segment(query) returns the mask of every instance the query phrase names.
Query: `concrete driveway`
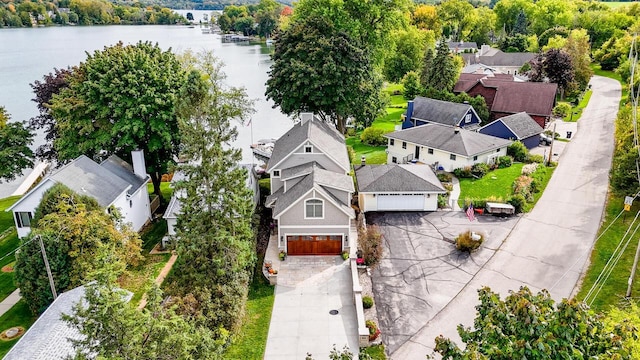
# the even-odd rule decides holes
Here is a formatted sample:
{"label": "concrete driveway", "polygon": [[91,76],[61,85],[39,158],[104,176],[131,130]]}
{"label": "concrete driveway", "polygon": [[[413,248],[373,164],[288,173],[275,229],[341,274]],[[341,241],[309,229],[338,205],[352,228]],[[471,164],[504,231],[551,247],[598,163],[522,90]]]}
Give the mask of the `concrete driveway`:
{"label": "concrete driveway", "polygon": [[[392,359],[424,359],[425,354],[431,353],[434,343],[434,338],[440,334],[460,341],[455,328],[459,324],[472,327],[477,301],[477,289],[486,285],[505,296],[508,292],[525,285],[535,291],[545,288],[549,290],[555,300],[572,295],[585,268],[602,218],[608,185],[608,173],[611,165],[614,123],[620,98],[620,85],[617,81],[602,77],[596,76],[591,80],[593,95],[578,124],[578,130],[560,157],[559,164],[545,192],[532,212],[522,217],[504,243],[478,272],[473,275],[457,294],[416,332],[412,329],[393,334],[393,342],[383,338],[389,345],[389,351]],[[421,308],[406,316],[419,316]],[[451,284],[458,279],[446,277]],[[462,281],[469,276],[459,276]],[[407,340],[400,345],[401,338]],[[448,271],[452,275],[458,272]]]}

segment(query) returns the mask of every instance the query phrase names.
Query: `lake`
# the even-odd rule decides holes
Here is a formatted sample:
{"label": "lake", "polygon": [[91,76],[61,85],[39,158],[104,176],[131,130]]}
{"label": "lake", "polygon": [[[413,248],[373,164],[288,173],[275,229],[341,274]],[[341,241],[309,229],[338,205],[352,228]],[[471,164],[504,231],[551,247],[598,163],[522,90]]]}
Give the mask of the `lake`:
{"label": "lake", "polygon": [[[228,85],[245,88],[249,98],[255,100],[255,110],[250,127],[238,125],[239,136],[234,146],[243,149],[243,162],[252,162],[252,155],[249,146],[252,142],[265,138],[278,138],[292,126],[292,120],[273,107],[273,103],[265,99],[265,85],[270,64],[270,48],[263,44],[249,44],[223,43],[217,34],[203,34],[199,26],[112,26],[76,27],[55,27],[20,29],[0,29],[0,105],[4,106],[12,117],[12,121],[24,121],[38,114],[36,105],[31,99],[35,97],[29,84],[58,68],[76,65],[86,59],[86,52],[91,52],[115,44],[119,41],[128,44],[144,41],[158,43],[160,47],[179,53],[189,49],[193,51],[210,50],[223,61]],[[0,184],[0,198],[8,196],[18,186],[17,182]],[[179,13],[193,12],[196,21],[209,11],[184,10]],[[43,135],[38,134],[34,146],[43,142]]]}

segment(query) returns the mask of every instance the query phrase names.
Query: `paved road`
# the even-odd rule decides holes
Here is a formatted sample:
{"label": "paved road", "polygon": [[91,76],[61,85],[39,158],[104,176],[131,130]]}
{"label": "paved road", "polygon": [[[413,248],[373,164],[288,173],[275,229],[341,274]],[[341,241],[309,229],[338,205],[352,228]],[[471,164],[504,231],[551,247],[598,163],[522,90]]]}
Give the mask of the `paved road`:
{"label": "paved road", "polygon": [[619,82],[610,79],[596,76],[591,80],[593,95],[578,124],[578,132],[562,154],[559,165],[542,197],[533,211],[521,219],[505,242],[487,263],[453,299],[425,326],[391,354],[391,359],[424,359],[425,354],[430,353],[437,335],[442,334],[453,339],[459,339],[456,330],[457,323],[472,326],[477,302],[477,289],[483,286],[489,286],[503,295],[525,284],[534,291],[547,288],[555,300],[571,296],[587,261],[601,221],[608,187],[608,172],[610,168],[613,149],[613,129],[621,93]]}

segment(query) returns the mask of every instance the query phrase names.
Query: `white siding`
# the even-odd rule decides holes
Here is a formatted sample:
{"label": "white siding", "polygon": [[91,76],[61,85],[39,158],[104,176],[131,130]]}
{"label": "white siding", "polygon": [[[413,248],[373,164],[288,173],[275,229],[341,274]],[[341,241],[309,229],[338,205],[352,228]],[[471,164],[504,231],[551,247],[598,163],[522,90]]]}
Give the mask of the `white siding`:
{"label": "white siding", "polygon": [[149,199],[146,184],[138,189],[129,199],[124,191],[113,203],[113,206],[119,209],[125,223],[130,223],[133,230],[138,231],[151,219]]}
{"label": "white siding", "polygon": [[177,221],[177,219],[173,218],[169,218],[171,219],[166,219],[168,228],[168,235],[173,236],[176,234],[176,230],[175,229]]}
{"label": "white siding", "polygon": [[12,209],[13,213],[14,224],[15,224],[19,238],[23,238],[29,234],[31,230],[29,227],[18,228],[16,221],[15,212],[29,212],[33,215],[37,207],[42,199],[43,195],[47,190],[55,185],[54,181],[50,179],[46,179],[29,193],[19,201],[21,202]]}

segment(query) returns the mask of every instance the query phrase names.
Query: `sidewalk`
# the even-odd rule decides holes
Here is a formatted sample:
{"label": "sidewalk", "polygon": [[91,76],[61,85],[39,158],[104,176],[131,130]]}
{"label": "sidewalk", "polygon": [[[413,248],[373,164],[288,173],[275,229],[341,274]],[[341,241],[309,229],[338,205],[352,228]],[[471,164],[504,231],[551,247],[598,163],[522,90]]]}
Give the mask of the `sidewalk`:
{"label": "sidewalk", "polygon": [[19,289],[17,289],[13,292],[3,300],[0,304],[0,316],[1,316],[14,306],[21,298]]}

